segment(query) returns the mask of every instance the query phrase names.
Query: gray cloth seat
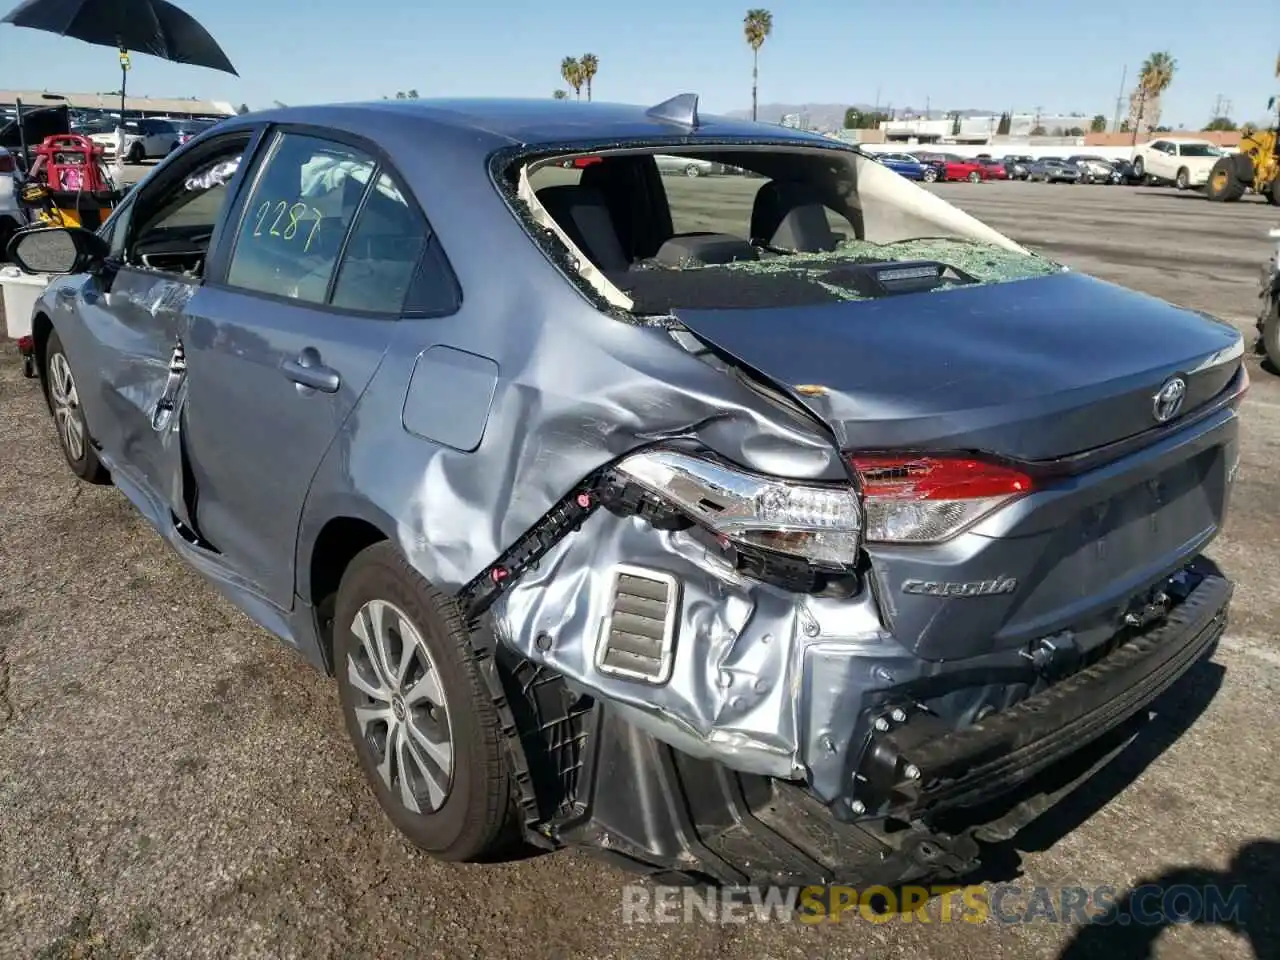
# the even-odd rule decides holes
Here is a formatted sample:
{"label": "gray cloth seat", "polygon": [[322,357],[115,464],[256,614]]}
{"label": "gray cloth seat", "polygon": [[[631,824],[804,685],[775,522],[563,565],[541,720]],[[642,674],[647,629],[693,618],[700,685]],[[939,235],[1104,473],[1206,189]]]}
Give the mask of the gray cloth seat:
{"label": "gray cloth seat", "polygon": [[537,199],[578,248],[603,272],[625,272],[630,266],[630,261],[623,248],[604,197],[598,190],[574,184],[564,184],[544,187],[536,192]]}
{"label": "gray cloth seat", "polygon": [[781,250],[800,252],[827,252],[835,249],[840,239],[831,229],[821,195],[810,183],[772,180],[762,186],[756,195],[751,218],[751,237],[754,244]]}

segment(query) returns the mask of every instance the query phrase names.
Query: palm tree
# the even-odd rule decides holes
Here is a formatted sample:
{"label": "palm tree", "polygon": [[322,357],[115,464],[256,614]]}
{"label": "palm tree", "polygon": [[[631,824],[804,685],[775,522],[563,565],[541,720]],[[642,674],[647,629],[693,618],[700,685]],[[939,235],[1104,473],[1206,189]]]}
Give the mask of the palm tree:
{"label": "palm tree", "polygon": [[1157,125],[1160,113],[1158,99],[1171,83],[1177,68],[1176,61],[1169,52],[1156,52],[1148,56],[1139,70],[1137,86],[1131,98],[1130,115],[1134,145],[1142,126],[1144,115],[1150,116],[1147,125],[1149,130]]}
{"label": "palm tree", "polygon": [[580,100],[580,93],[584,78],[581,65],[577,59],[572,57],[565,57],[561,64],[561,75],[568,85],[574,89],[576,98]]}
{"label": "palm tree", "polygon": [[745,38],[753,53],[752,116],[754,122],[757,118],[758,64],[758,53],[766,38],[771,34],[772,26],[772,14],[767,9],[755,8],[747,11],[743,22],[743,26]]}
{"label": "palm tree", "polygon": [[1169,52],[1157,52],[1150,55],[1143,63],[1139,75],[1139,82],[1149,98],[1157,97],[1166,90],[1171,83],[1177,67],[1176,61]]}
{"label": "palm tree", "polygon": [[553,91],[553,99],[558,100],[565,100],[568,96],[567,92],[563,89],[557,89]]}
{"label": "palm tree", "polygon": [[599,62],[597,56],[591,53],[586,53],[579,58],[579,65],[582,79],[586,87],[588,101],[592,100],[592,81],[598,70]]}

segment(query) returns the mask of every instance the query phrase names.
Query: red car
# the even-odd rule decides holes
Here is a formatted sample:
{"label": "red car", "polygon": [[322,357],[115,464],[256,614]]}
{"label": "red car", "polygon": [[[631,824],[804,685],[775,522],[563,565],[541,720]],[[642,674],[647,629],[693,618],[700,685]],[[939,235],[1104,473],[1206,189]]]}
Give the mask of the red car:
{"label": "red car", "polygon": [[1009,179],[1009,174],[1003,161],[990,157],[978,157],[974,161],[981,166],[986,179],[999,180],[1005,180]]}
{"label": "red car", "polygon": [[966,180],[972,182],[978,182],[989,178],[985,168],[978,162],[952,154],[925,152],[919,152],[911,154],[926,166],[924,178],[928,182]]}

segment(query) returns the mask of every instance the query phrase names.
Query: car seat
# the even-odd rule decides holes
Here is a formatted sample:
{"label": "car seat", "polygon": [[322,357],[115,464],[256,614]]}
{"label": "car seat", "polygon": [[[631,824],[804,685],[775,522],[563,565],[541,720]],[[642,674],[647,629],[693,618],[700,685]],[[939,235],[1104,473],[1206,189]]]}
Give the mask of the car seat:
{"label": "car seat", "polygon": [[597,190],[575,184],[561,184],[541,188],[535,195],[540,203],[572,241],[599,269],[605,272],[625,272],[631,264],[622,246],[603,195]]}
{"label": "car seat", "polygon": [[810,184],[803,182],[770,180],[757,191],[753,206],[750,229],[752,243],[758,246],[793,252],[828,252],[834,250],[840,239],[831,229],[820,192]]}

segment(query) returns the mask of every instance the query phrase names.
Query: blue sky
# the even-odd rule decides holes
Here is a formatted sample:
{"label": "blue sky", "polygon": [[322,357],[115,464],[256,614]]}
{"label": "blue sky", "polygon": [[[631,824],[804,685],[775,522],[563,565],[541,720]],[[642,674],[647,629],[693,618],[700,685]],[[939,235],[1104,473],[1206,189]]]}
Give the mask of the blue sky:
{"label": "blue sky", "polygon": [[[295,103],[367,99],[414,87],[423,96],[547,96],[562,83],[557,68],[562,56],[593,52],[601,59],[594,99],[652,104],[683,90],[699,92],[706,113],[749,107],[751,58],[740,28],[747,3],[723,0],[567,3],[498,1],[427,5],[417,0],[287,0],[177,0],[209,27],[241,74],[241,79],[137,55],[129,79],[131,93],[207,97],[267,108],[273,100]],[[1207,121],[1217,94],[1231,101],[1236,121],[1264,118],[1266,99],[1280,85],[1272,75],[1280,43],[1280,0],[1155,0],[1151,2],[1050,4],[1037,0],[982,0],[851,3],[832,0],[773,2],[774,31],[761,52],[760,102],[875,102],[922,107],[928,97],[934,109],[977,108],[1112,113],[1126,63],[1130,81],[1147,53],[1167,49],[1178,59],[1179,71],[1166,97],[1164,121],[1198,127]],[[6,25],[0,27],[0,88],[102,91],[118,86],[116,56],[109,50]],[[5,12],[18,0],[0,0]]]}

